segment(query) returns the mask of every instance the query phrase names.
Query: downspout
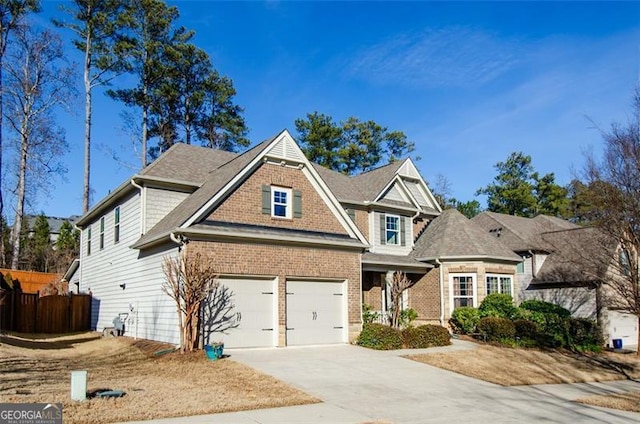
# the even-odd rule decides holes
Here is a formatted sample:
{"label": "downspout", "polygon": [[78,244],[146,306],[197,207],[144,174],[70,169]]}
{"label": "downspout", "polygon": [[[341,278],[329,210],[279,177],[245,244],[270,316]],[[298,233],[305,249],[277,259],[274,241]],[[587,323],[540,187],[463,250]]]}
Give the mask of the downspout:
{"label": "downspout", "polygon": [[536,269],[536,265],[535,256],[532,250],[528,250],[528,252],[531,256],[532,262],[532,277],[535,278],[537,273]]}
{"label": "downspout", "polygon": [[145,194],[144,187],[135,182],[134,177],[130,181],[132,185],[140,190],[141,205],[140,210],[141,220],[140,218],[141,231],[141,235],[144,235],[146,231],[146,198]]}
{"label": "downspout", "polygon": [[444,301],[444,273],[442,264],[438,258],[436,258],[435,261],[439,268],[439,278],[440,300],[440,309],[441,307],[440,316],[440,323],[444,328],[444,306],[445,308]]}

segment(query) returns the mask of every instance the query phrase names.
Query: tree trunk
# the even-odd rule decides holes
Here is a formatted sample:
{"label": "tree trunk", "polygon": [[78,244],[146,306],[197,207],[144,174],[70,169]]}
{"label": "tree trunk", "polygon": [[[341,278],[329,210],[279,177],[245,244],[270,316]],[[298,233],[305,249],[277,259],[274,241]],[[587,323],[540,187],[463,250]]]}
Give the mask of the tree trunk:
{"label": "tree trunk", "polygon": [[[4,217],[3,213],[4,201],[3,203],[2,182],[2,161],[3,157],[2,156],[3,140],[2,136],[3,118],[3,77],[2,73],[3,61],[3,51],[0,57],[0,220]],[[6,264],[5,263],[5,238],[4,232],[0,227],[0,267],[4,268]]]}
{"label": "tree trunk", "polygon": [[638,331],[637,346],[636,356],[640,357],[640,315],[636,318],[638,319],[638,323],[637,327]]}
{"label": "tree trunk", "polygon": [[83,197],[83,213],[85,213],[89,210],[90,198],[90,162],[91,124],[91,104],[92,100],[91,95],[91,82],[90,78],[91,60],[91,38],[90,33],[88,30],[87,33],[85,51],[84,74],[84,81],[86,97],[85,98],[85,136],[84,151],[85,155],[84,160],[84,174]]}
{"label": "tree trunk", "polygon": [[[142,152],[142,168],[143,170],[146,166],[147,141],[148,133],[148,123],[147,125],[148,117],[148,107],[146,104],[143,106],[142,127],[142,148],[141,146]],[[147,95],[147,89],[145,85],[144,92],[145,99]]]}
{"label": "tree trunk", "polygon": [[16,212],[12,233],[13,255],[11,267],[13,269],[18,269],[21,246],[21,240],[20,233],[21,233],[24,210],[25,194],[26,193],[25,186],[26,169],[28,152],[28,136],[26,123],[23,123],[21,130],[21,141],[20,160],[17,191]]}

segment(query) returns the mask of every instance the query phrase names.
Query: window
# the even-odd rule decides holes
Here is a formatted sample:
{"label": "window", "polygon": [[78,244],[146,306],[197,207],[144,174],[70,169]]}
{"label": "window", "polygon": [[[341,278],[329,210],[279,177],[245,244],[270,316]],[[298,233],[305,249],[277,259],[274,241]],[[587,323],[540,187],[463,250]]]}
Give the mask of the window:
{"label": "window", "polygon": [[386,229],[385,230],[385,241],[387,245],[396,245],[400,244],[400,239],[399,235],[400,231],[400,227],[399,223],[400,219],[398,216],[386,215],[385,218]]}
{"label": "window", "polygon": [[469,306],[473,307],[475,304],[475,300],[474,275],[468,274],[466,275],[453,275],[451,278],[451,297],[452,309],[464,306]]}
{"label": "window", "polygon": [[272,194],[271,211],[271,215],[274,217],[291,218],[291,190],[289,189],[278,187],[272,187],[271,194]]}
{"label": "window", "polygon": [[115,208],[114,213],[114,243],[118,243],[119,242],[120,234],[120,208],[119,206]]}
{"label": "window", "polygon": [[631,265],[630,256],[628,250],[624,249],[622,249],[619,254],[620,273],[625,276],[630,276],[631,274]]}
{"label": "window", "polygon": [[100,231],[99,242],[99,246],[101,250],[104,248],[104,218],[103,216],[100,220]]}
{"label": "window", "polygon": [[87,256],[91,255],[91,238],[92,234],[91,227],[90,225],[87,229]]}
{"label": "window", "polygon": [[524,272],[524,261],[517,263],[516,273],[517,272],[519,274],[523,274]]}
{"label": "window", "polygon": [[512,276],[488,275],[486,277],[486,294],[499,293],[507,294],[512,296]]}

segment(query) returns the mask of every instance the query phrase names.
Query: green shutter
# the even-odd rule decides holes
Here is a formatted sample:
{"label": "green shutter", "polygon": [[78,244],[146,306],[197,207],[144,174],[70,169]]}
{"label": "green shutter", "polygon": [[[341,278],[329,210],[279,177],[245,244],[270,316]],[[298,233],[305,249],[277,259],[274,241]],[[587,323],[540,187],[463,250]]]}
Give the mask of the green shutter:
{"label": "green shutter", "polygon": [[406,245],[405,230],[405,217],[401,217],[403,216],[399,217],[400,223],[400,234],[401,246],[405,246]]}
{"label": "green shutter", "polygon": [[296,218],[301,218],[302,216],[302,195],[301,191],[297,190],[293,190],[293,217]]}
{"label": "green shutter", "polygon": [[271,187],[267,185],[263,185],[262,188],[262,213],[265,214],[270,214],[271,212]]}
{"label": "green shutter", "polygon": [[380,214],[380,244],[384,245],[385,243],[386,245],[386,223],[385,214]]}

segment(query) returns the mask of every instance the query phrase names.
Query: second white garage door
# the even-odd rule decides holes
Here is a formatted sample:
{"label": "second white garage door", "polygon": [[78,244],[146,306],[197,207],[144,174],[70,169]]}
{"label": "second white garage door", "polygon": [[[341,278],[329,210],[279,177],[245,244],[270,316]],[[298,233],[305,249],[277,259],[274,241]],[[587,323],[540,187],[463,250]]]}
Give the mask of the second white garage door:
{"label": "second white garage door", "polygon": [[219,302],[220,306],[212,311],[209,326],[210,330],[215,332],[211,333],[210,341],[224,341],[225,348],[248,347],[266,347],[275,346],[277,324],[276,319],[275,284],[274,280],[268,280],[236,278],[220,278],[218,293],[222,287],[227,288],[230,295],[228,302],[225,306]]}
{"label": "second white garage door", "polygon": [[297,281],[288,280],[286,295],[287,309],[287,345],[301,345],[341,343],[345,342],[345,308],[346,296],[344,290],[345,282]]}

